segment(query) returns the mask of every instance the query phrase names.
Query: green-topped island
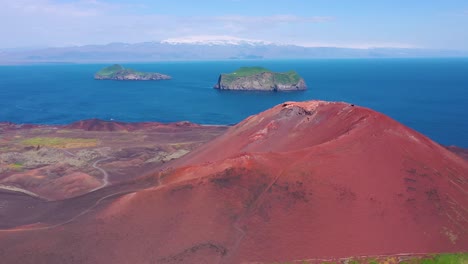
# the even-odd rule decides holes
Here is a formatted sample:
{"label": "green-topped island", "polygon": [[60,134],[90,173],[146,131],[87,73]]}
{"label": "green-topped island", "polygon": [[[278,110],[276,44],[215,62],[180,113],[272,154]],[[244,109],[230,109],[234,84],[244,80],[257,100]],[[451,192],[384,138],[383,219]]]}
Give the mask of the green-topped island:
{"label": "green-topped island", "polygon": [[299,76],[295,71],[282,72],[274,72],[262,67],[242,67],[237,70],[228,74],[220,74],[217,84],[213,87],[222,90],[245,90],[268,91],[288,91],[303,90],[307,89],[304,79]]}
{"label": "green-topped island", "polygon": [[138,81],[161,80],[166,80],[171,79],[171,76],[159,73],[143,72],[136,71],[132,69],[127,69],[122,66],[118,64],[114,64],[114,65],[104,68],[95,74],[94,78],[97,80],[111,80],[134,81]]}

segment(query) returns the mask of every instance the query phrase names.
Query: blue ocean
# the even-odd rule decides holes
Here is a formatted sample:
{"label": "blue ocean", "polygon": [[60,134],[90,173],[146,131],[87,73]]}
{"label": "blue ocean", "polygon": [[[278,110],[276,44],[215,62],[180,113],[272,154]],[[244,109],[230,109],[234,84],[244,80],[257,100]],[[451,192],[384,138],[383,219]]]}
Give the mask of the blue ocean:
{"label": "blue ocean", "polygon": [[[142,71],[154,71],[171,75],[174,79],[166,81],[144,82],[98,81],[93,79],[94,73],[109,64],[63,64],[0,66],[0,121],[9,121],[18,123],[63,124],[83,119],[98,118],[106,120],[171,122],[184,120],[204,124],[234,124],[249,116],[286,101],[299,101],[316,99],[347,102],[372,108],[383,113],[445,145],[455,145],[468,148],[468,59],[330,59],[326,60],[223,61],[209,62],[163,62],[139,64],[122,64],[126,67]],[[220,73],[230,72],[242,66],[263,66],[275,71],[295,70],[306,80],[309,90],[301,92],[251,92],[219,91],[212,88]]]}

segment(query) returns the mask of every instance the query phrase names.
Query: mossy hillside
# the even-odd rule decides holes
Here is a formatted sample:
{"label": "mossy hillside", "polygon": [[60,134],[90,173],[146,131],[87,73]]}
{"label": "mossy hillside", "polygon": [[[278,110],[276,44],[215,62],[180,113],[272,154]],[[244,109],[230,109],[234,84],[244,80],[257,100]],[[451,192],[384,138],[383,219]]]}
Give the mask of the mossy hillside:
{"label": "mossy hillside", "polygon": [[[462,253],[458,254],[446,254],[436,255],[432,257],[426,258],[421,259],[421,264],[457,264],[461,263],[465,264],[468,263],[468,253]],[[413,262],[409,261],[408,264],[409,264]]]}
{"label": "mossy hillside", "polygon": [[266,72],[273,72],[268,69],[261,67],[242,67],[231,73],[237,77],[243,77],[250,76]]}
{"label": "mossy hillside", "polygon": [[275,264],[311,264],[315,263],[326,264],[340,264],[344,263],[353,264],[468,264],[468,253],[454,253],[452,254],[438,254],[423,256],[422,257],[418,256],[410,256],[400,257],[394,256],[371,258],[362,257],[343,260],[331,261],[323,261],[321,262],[317,260],[303,260],[280,262],[272,262]]}
{"label": "mossy hillside", "polygon": [[102,69],[98,72],[97,71],[96,75],[107,77],[113,77],[117,75],[135,74],[136,75],[141,76],[145,76],[147,73],[135,71],[135,70],[128,68],[127,69],[122,66],[118,64],[114,64],[114,65],[109,66]]}
{"label": "mossy hillside", "polygon": [[119,64],[115,64],[104,68],[95,74],[95,79],[102,80],[167,80],[172,78],[167,75],[159,73],[153,72],[144,72],[136,71],[129,68],[125,68]]}
{"label": "mossy hillside", "polygon": [[274,76],[275,81],[280,84],[294,84],[299,82],[300,78],[300,76],[294,71],[288,71],[290,72],[280,73],[275,73]]}
{"label": "mossy hillside", "polygon": [[65,149],[70,148],[75,148],[94,147],[98,145],[98,139],[76,138],[71,138],[49,137],[35,137],[27,139],[21,141],[21,144],[28,146],[38,146],[54,148],[61,148]]}
{"label": "mossy hillside", "polygon": [[231,73],[227,74],[221,74],[221,80],[223,84],[229,84],[239,78],[248,77],[258,75],[265,73],[272,73],[272,82],[280,84],[286,84],[285,85],[298,83],[301,77],[294,71],[290,71],[281,73],[281,72],[277,73],[265,68],[261,67],[242,67]]}
{"label": "mossy hillside", "polygon": [[96,73],[99,75],[106,76],[110,76],[120,71],[124,70],[124,67],[118,64],[114,64],[114,65],[109,66],[102,69],[98,72]]}

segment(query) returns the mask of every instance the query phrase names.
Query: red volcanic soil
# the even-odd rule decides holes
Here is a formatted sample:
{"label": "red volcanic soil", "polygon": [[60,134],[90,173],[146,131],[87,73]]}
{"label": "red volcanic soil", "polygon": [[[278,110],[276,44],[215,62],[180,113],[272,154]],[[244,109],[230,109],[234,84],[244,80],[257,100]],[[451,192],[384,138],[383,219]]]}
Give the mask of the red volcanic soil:
{"label": "red volcanic soil", "polygon": [[[55,207],[48,207],[48,216],[36,216],[34,221],[0,231],[0,259],[4,263],[266,263],[382,254],[459,252],[468,250],[468,162],[419,133],[406,127],[386,116],[372,110],[343,103],[312,101],[299,103],[286,103],[249,118],[231,128],[221,136],[168,165],[163,171],[142,177],[126,186],[119,186],[119,192],[127,191],[132,193],[108,197],[110,190],[101,190],[106,196],[93,193],[65,201],[57,209],[62,222],[50,218]],[[63,207],[71,213],[73,208],[79,208],[66,219]],[[90,194],[97,200],[91,204]],[[83,200],[89,209],[83,210]]]}
{"label": "red volcanic soil", "polygon": [[[126,122],[112,121],[108,121],[97,119],[89,119],[85,120],[81,120],[68,125],[60,126],[55,126],[65,129],[79,129],[87,131],[132,131],[150,129],[171,129],[183,127],[190,128],[196,127],[200,127],[200,125],[184,121],[172,123],[144,122],[138,122],[132,123]],[[9,122],[0,122],[0,129],[7,130],[17,130],[22,129],[22,130],[41,127],[45,127],[44,125],[24,124],[17,124]]]}
{"label": "red volcanic soil", "polygon": [[[82,172],[74,172],[68,173],[63,176],[56,178],[48,179],[44,176],[42,171],[45,168],[40,168],[27,171],[23,173],[18,173],[0,180],[0,184],[8,186],[20,186],[43,198],[51,200],[58,200],[80,195],[88,192],[101,186],[102,184],[98,179]],[[59,167],[60,165],[56,166],[45,166],[47,170],[51,170],[55,167]]]}
{"label": "red volcanic soil", "polygon": [[40,125],[28,124],[17,124],[9,122],[0,122],[0,131],[3,130],[11,130],[28,129],[40,127]]}
{"label": "red volcanic soil", "polygon": [[70,129],[80,129],[88,131],[130,131],[141,130],[151,128],[164,128],[187,127],[199,127],[199,125],[188,122],[181,122],[165,124],[161,123],[153,122],[144,122],[132,123],[113,121],[106,121],[98,119],[90,119],[76,122],[66,126],[63,128]]}

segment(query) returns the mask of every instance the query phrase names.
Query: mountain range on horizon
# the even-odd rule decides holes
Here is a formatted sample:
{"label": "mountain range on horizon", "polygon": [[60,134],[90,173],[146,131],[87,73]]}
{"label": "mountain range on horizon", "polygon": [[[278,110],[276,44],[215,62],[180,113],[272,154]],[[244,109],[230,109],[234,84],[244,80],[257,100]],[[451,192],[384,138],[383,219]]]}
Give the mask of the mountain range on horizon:
{"label": "mountain range on horizon", "polygon": [[443,57],[468,57],[468,51],[427,49],[406,47],[365,47],[361,48],[351,47],[323,46],[303,46],[292,44],[281,44],[258,40],[244,39],[226,36],[222,36],[217,38],[201,37],[173,38],[160,41],[133,43],[122,43],[118,42],[101,45],[89,45],[60,47],[4,49],[0,49],[0,64],[42,63],[53,62],[136,62],[195,60],[225,60],[248,59],[304,59],[327,58],[420,58]]}

